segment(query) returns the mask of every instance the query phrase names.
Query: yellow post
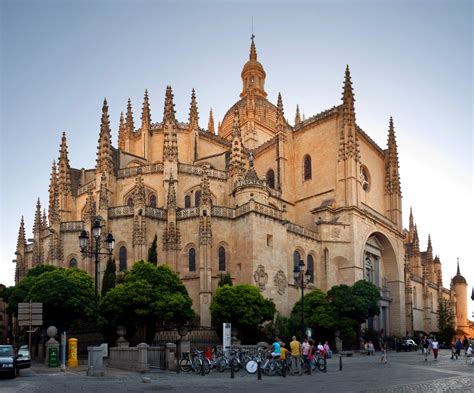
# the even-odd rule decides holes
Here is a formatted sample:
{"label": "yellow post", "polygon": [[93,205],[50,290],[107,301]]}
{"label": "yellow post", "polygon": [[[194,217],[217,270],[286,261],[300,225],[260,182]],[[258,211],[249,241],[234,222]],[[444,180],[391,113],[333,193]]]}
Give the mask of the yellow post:
{"label": "yellow post", "polygon": [[78,365],[77,352],[77,341],[79,341],[75,338],[71,338],[69,339],[68,340],[68,355],[67,366],[70,367],[77,367]]}

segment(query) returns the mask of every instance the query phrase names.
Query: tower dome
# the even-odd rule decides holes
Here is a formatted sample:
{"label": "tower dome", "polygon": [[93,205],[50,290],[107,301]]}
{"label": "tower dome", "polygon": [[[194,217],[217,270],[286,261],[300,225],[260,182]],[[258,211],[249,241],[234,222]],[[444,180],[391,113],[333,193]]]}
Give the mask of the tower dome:
{"label": "tower dome", "polygon": [[457,274],[453,277],[452,282],[453,285],[460,284],[466,284],[467,286],[467,282],[465,278],[460,274],[459,260],[458,258],[457,265]]}
{"label": "tower dome", "polygon": [[264,86],[266,75],[263,67],[261,63],[257,61],[257,55],[256,48],[254,40],[254,35],[252,35],[251,42],[250,52],[249,56],[249,60],[244,66],[241,73],[242,80],[243,86],[242,92],[239,96],[242,98],[251,93],[252,93],[256,96],[266,97],[268,95],[265,91]]}

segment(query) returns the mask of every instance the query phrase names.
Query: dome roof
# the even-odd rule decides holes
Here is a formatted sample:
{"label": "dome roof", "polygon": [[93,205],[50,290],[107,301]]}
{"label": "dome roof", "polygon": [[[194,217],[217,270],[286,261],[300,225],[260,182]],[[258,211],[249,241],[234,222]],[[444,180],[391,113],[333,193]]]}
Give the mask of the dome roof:
{"label": "dome roof", "polygon": [[453,285],[460,284],[467,284],[467,282],[465,278],[462,275],[458,274],[457,275],[453,277],[452,282]]}

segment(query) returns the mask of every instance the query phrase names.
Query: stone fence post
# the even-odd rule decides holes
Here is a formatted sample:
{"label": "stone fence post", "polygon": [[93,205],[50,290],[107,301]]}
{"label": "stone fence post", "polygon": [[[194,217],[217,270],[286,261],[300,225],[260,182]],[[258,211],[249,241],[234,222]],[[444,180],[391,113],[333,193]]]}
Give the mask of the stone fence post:
{"label": "stone fence post", "polygon": [[177,355],[177,349],[176,344],[172,343],[168,343],[166,344],[165,345],[165,359],[166,369],[169,370],[175,370],[176,366],[175,361],[176,363]]}
{"label": "stone fence post", "polygon": [[137,345],[138,353],[138,360],[137,369],[142,372],[147,371],[149,370],[148,357],[148,351],[149,345],[145,343],[141,343]]}

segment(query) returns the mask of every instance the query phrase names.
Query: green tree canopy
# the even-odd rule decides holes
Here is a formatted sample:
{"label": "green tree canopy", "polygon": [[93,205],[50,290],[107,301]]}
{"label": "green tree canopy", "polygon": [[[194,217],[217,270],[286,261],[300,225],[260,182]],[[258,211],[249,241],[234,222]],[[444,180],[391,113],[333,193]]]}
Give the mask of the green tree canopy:
{"label": "green tree canopy", "polygon": [[219,287],[223,287],[224,285],[228,285],[233,286],[232,279],[229,273],[223,274],[223,272],[220,276],[220,278],[218,284]]}
{"label": "green tree canopy", "polygon": [[224,322],[229,322],[236,326],[243,327],[255,327],[268,320],[272,320],[276,310],[275,305],[271,300],[264,298],[259,289],[251,285],[242,284],[234,286],[226,285],[217,289],[212,299],[210,309],[213,322],[218,325]]}
{"label": "green tree canopy", "polygon": [[43,320],[45,326],[51,325],[55,325],[59,328],[64,328],[69,326],[76,320],[80,318],[95,317],[96,313],[94,300],[95,294],[92,280],[84,271],[76,269],[65,269],[48,265],[40,265],[30,270],[23,280],[14,289],[10,297],[8,305],[8,312],[17,313],[17,306],[19,302],[28,302],[30,301],[43,303]]}
{"label": "green tree canopy", "polygon": [[192,307],[192,300],[189,296],[186,289],[177,275],[164,265],[156,266],[146,261],[138,261],[125,276],[123,283],[110,290],[101,301],[101,311],[108,322],[113,325],[123,324],[132,329],[143,328],[151,334],[156,323],[176,323],[181,324],[189,321],[195,316]]}
{"label": "green tree canopy", "polygon": [[446,343],[450,343],[452,339],[455,334],[454,324],[454,320],[455,316],[449,300],[445,299],[440,299],[438,305],[438,327],[439,331],[438,336],[438,341]]}

